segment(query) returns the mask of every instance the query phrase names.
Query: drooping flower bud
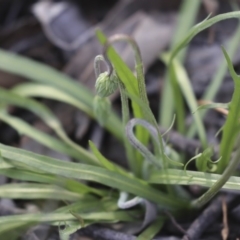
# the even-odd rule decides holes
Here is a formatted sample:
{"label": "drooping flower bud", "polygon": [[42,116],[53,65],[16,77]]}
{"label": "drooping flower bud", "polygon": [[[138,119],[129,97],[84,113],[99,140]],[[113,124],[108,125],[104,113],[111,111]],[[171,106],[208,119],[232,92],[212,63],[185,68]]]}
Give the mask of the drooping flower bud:
{"label": "drooping flower bud", "polygon": [[107,97],[114,93],[116,90],[118,86],[118,78],[116,74],[114,73],[113,73],[109,76],[108,72],[102,72],[98,77],[96,81],[95,88],[98,96],[103,97],[101,98]]}
{"label": "drooping flower bud", "polygon": [[94,99],[93,105],[94,109],[94,113],[96,118],[101,126],[104,126],[107,121],[111,107],[111,103],[109,99],[107,98],[103,98],[97,95],[96,95]]}

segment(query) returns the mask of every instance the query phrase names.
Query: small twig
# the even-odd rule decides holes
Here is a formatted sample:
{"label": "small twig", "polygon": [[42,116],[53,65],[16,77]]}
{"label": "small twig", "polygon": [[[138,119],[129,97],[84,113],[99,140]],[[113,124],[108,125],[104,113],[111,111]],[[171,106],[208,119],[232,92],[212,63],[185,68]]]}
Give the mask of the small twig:
{"label": "small twig", "polygon": [[[221,213],[222,209],[222,195],[218,197],[203,211],[203,212],[191,225],[184,236],[182,240],[192,240],[199,239],[202,234],[206,229],[209,226],[215,221],[215,219],[219,217]],[[228,194],[230,195],[226,195],[226,204],[228,204],[234,200],[235,196],[236,195]]]}
{"label": "small twig", "polygon": [[172,215],[171,213],[166,210],[164,212],[169,218],[172,223],[176,229],[178,229],[182,234],[186,234],[186,230],[185,230],[180,226]]}
{"label": "small twig", "polygon": [[[76,233],[78,236],[82,236],[89,237],[94,239],[103,240],[136,240],[137,238],[136,236],[130,235],[113,230],[105,228],[100,226],[94,225],[87,227],[80,230]],[[181,239],[176,237],[160,236],[162,237],[157,237],[152,240],[179,240]]]}
{"label": "small twig", "polygon": [[223,240],[227,240],[229,232],[228,224],[227,213],[227,206],[226,201],[224,196],[222,200],[222,204],[223,220],[223,228],[221,232],[221,233]]}

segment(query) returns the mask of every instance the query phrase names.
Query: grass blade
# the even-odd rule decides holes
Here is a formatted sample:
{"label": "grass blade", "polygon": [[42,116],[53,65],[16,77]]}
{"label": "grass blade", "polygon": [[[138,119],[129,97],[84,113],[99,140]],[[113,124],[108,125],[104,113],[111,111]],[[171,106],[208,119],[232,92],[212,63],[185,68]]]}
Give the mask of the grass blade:
{"label": "grass blade", "polygon": [[72,157],[79,160],[79,161],[91,163],[98,166],[98,162],[95,157],[86,150],[82,148],[82,153],[84,154],[80,154],[80,152],[75,150],[76,149],[69,148],[69,146],[61,141],[43,132],[32,127],[32,126],[18,118],[9,115],[5,112],[4,111],[0,111],[0,119],[18,131],[19,134],[23,134],[30,137],[35,140],[44,145],[52,149],[62,153],[67,154]]}
{"label": "grass blade", "polygon": [[21,96],[28,97],[40,97],[44,98],[51,99],[67,103],[83,111],[89,115],[89,116],[93,117],[92,112],[87,106],[74,97],[63,91],[53,86],[43,85],[45,84],[29,83],[23,83],[11,89],[11,92]]}
{"label": "grass blade", "polygon": [[[135,96],[140,97],[137,83],[138,85],[138,81],[137,79],[129,68],[124,62],[114,49],[113,47],[109,47],[108,52],[108,56],[110,60],[113,64],[116,72],[119,77],[124,85],[128,93]],[[139,140],[145,144],[147,144],[149,139],[149,136],[145,129],[142,128],[138,126],[136,129],[136,135]],[[143,160],[141,155],[136,153],[136,157],[135,161],[137,161],[134,165],[130,164],[134,167],[133,171],[136,173],[137,177],[141,175]],[[144,114],[143,111],[139,105],[134,102],[131,102],[133,110],[134,116],[137,118],[144,118]],[[96,33],[98,39],[103,46],[107,41],[107,39],[105,35],[99,30],[97,30]],[[129,161],[134,161],[131,159],[129,159]]]}
{"label": "grass blade", "polygon": [[[12,92],[6,90],[0,87],[0,101],[5,104],[12,104],[26,109],[33,112],[43,120],[49,127],[53,129],[58,136],[68,145],[73,149],[77,151],[84,162],[88,162],[92,164],[98,164],[95,157],[90,153],[80,146],[74,143],[65,133],[62,127],[60,122],[52,113],[48,108],[41,104],[36,101],[29,98],[23,97]],[[13,126],[18,127],[17,129],[21,131],[23,127],[26,133],[27,125],[22,122],[16,118],[12,118],[6,113],[2,110],[1,116],[2,120],[9,124]],[[22,123],[22,128],[18,126]],[[35,135],[31,131],[30,134]],[[51,144],[51,142],[48,143]]]}
{"label": "grass blade", "polygon": [[[222,61],[215,74],[212,79],[210,84],[206,90],[202,98],[203,99],[213,101],[224,79],[227,69],[227,64],[224,58]],[[227,45],[227,49],[229,57],[233,59],[235,52],[236,52],[239,45],[240,37],[240,22],[236,31],[234,35]],[[193,123],[188,130],[187,135],[187,136],[191,138],[195,135],[196,131],[196,125]],[[207,112],[208,111],[203,111],[199,113],[202,119],[203,119]]]}
{"label": "grass blade", "polygon": [[5,184],[1,186],[0,187],[0,197],[4,198],[21,199],[49,199],[62,200],[75,201],[80,199],[81,195],[80,194],[71,192],[59,187],[47,184],[40,184],[24,183],[21,183],[17,184]]}
{"label": "grass blade", "polygon": [[19,180],[23,181],[27,181],[34,182],[59,185],[64,188],[68,190],[76,193],[83,194],[92,193],[100,196],[104,196],[106,195],[104,191],[102,190],[98,190],[94,188],[92,188],[82,183],[72,179],[68,179],[58,176],[57,177],[53,175],[34,172],[27,170],[25,170],[14,168],[10,169],[0,169],[0,174],[4,176],[6,176],[10,178]]}
{"label": "grass blade", "polygon": [[174,57],[180,52],[180,50],[184,48],[192,39],[194,37],[200,32],[211,26],[220,21],[221,21],[232,18],[240,18],[240,11],[235,11],[233,12],[232,12],[221,14],[206,20],[206,19],[193,27],[189,32],[176,46],[173,50],[171,55],[170,62],[171,62]]}
{"label": "grass blade", "polygon": [[[5,237],[5,234],[10,231],[15,231],[19,228],[37,224],[38,223],[50,223],[57,226],[62,225],[67,221],[76,221],[76,217],[69,213],[56,213],[44,214],[41,213],[37,214],[26,214],[11,216],[0,217],[0,236]],[[130,211],[128,213],[121,211],[115,212],[107,212],[85,213],[81,213],[81,217],[84,221],[90,221],[105,222],[103,221],[112,222],[125,221],[127,222],[134,221],[135,218],[131,216],[136,215],[137,211]]]}
{"label": "grass blade", "polygon": [[127,171],[122,168],[116,164],[113,163],[104,157],[99,151],[92,141],[89,141],[89,144],[92,151],[95,156],[99,161],[101,164],[101,166],[111,171],[115,171],[120,173],[122,174],[126,174],[128,175]]}
{"label": "grass blade", "polygon": [[[189,30],[189,28],[193,26],[201,1],[199,0],[191,1],[193,0],[185,0],[183,1],[182,2],[181,7],[174,36],[172,39],[171,45],[171,49],[173,49],[182,38],[184,38]],[[172,119],[174,110],[176,108],[174,102],[174,98],[169,73],[165,73],[164,87],[161,99],[159,113],[159,121],[162,126],[167,127],[168,127]],[[181,63],[184,60],[186,51],[182,51],[180,55],[179,54],[178,59]],[[178,118],[181,116],[177,116]]]}
{"label": "grass blade", "polygon": [[[194,171],[187,171],[174,169],[170,169],[166,172],[162,171],[157,171],[153,173],[148,181],[151,183],[159,184],[163,184],[170,183],[168,184],[187,185],[198,185],[202,186],[209,187],[213,186],[221,177],[221,175],[219,174],[213,174]],[[240,177],[231,176],[229,179],[223,187],[223,189],[240,190]]]}
{"label": "grass blade", "polygon": [[219,155],[223,158],[219,161],[217,171],[218,173],[222,173],[228,165],[234,145],[240,129],[240,125],[239,121],[240,115],[240,76],[237,75],[234,69],[231,61],[227,53],[224,48],[222,48],[225,58],[227,62],[229,71],[234,82],[234,90],[230,105],[229,106],[229,112],[225,123],[223,127],[223,133],[220,145],[220,151]]}
{"label": "grass blade", "polygon": [[[88,109],[86,113],[92,113],[91,116],[93,116],[93,99],[94,95],[83,85],[79,82],[75,82],[69,77],[48,66],[30,59],[2,50],[0,50],[0,69],[8,72],[22,76],[31,80],[39,83],[48,85],[61,90],[71,96],[78,100],[84,107],[82,110]],[[115,114],[112,111],[111,116],[112,114],[111,120],[106,124],[106,128],[110,130],[118,139],[122,140],[122,134],[117,130],[116,126],[119,126],[119,121]]]}
{"label": "grass blade", "polygon": [[142,197],[154,202],[173,208],[186,206],[186,202],[180,200],[176,201],[170,198],[165,194],[151,187],[145,182],[136,178],[131,178],[124,175],[101,168],[78,163],[66,162],[43,156],[39,155],[26,151],[3,145],[0,145],[0,151],[3,158],[7,160],[11,160],[11,164],[14,164],[14,162],[21,163],[29,166],[39,171],[69,178],[74,178],[82,180],[94,181],[116,189],[134,194],[134,195]]}
{"label": "grass blade", "polygon": [[[89,116],[94,117],[92,110],[85,105],[73,96],[67,93],[62,90],[55,87],[41,84],[33,83],[25,83],[17,86],[12,89],[11,88],[11,92],[15,93],[21,96],[28,97],[41,97],[55,100],[70,104],[71,105],[88,114]],[[121,123],[119,118],[111,112],[111,113],[108,120],[109,124],[105,127],[111,132],[115,134],[114,135],[119,139],[122,140],[122,132],[120,128],[118,127]]]}
{"label": "grass blade", "polygon": [[[171,65],[173,65],[171,69],[175,71],[176,78],[180,87],[181,91],[185,98],[189,108],[193,113],[197,108],[198,106],[197,101],[192,89],[190,81],[185,70],[178,60],[173,60]],[[193,116],[197,127],[199,137],[201,141],[203,147],[206,147],[207,143],[207,140],[204,126],[202,121],[198,112],[195,112]],[[168,64],[170,60],[170,55],[165,53],[162,57],[163,61]]]}

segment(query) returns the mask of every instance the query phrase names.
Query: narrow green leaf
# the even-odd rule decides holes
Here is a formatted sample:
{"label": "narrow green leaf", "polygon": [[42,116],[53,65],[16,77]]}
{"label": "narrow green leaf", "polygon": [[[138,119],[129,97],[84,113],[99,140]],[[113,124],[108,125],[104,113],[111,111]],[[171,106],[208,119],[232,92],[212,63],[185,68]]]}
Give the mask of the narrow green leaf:
{"label": "narrow green leaf", "polygon": [[91,211],[92,212],[101,212],[105,211],[104,206],[100,200],[99,202],[99,199],[93,197],[89,198],[90,197],[84,197],[84,198],[76,202],[63,207],[59,208],[54,212],[59,213],[69,213],[70,211],[78,213],[86,213]]}
{"label": "narrow green leaf", "polygon": [[[175,28],[174,35],[171,40],[171,45],[170,49],[173,50],[180,40],[186,36],[189,30],[194,24],[199,8],[201,5],[201,0],[182,0],[180,10],[178,14],[178,18],[176,23],[177,25]],[[176,100],[175,102],[174,94],[172,90],[172,83],[170,73],[167,71],[164,78],[164,88],[161,92],[161,100],[159,106],[160,106],[159,113],[159,120],[161,126],[168,127],[174,114],[174,110],[180,106],[175,106]],[[182,63],[184,60],[186,52],[185,48],[178,56],[178,60]],[[175,87],[175,92],[176,94],[177,87]],[[181,114],[178,118],[180,117],[181,122]]]}
{"label": "narrow green leaf", "polygon": [[24,181],[28,181],[42,183],[46,183],[58,185],[65,188],[66,189],[73,192],[82,194],[93,193],[102,196],[107,195],[103,192],[105,191],[95,189],[88,186],[72,179],[67,179],[63,177],[51,175],[50,174],[33,172],[31,171],[13,168],[11,169],[0,169],[0,174],[11,178]]}
{"label": "narrow green leaf", "polygon": [[154,202],[173,208],[187,206],[185,201],[172,199],[167,195],[151,187],[145,182],[136,178],[131,177],[114,172],[98,167],[75,163],[69,162],[60,161],[52,158],[46,157],[22,150],[11,147],[6,146],[1,144],[0,149],[3,158],[7,160],[11,160],[11,163],[18,162],[28,165],[33,168],[35,168],[44,172],[62,176],[69,178],[74,178],[82,180],[94,181],[116,189],[134,194],[134,195],[142,197]]}
{"label": "narrow green leaf", "polygon": [[219,161],[217,171],[218,173],[222,173],[228,164],[230,160],[231,154],[237,137],[240,129],[240,125],[239,121],[240,115],[240,76],[237,75],[234,69],[231,61],[227,53],[224,48],[222,48],[225,58],[227,62],[229,71],[234,82],[234,90],[230,105],[229,106],[229,112],[225,123],[223,129],[223,133],[220,145],[220,154],[219,152],[220,157],[222,157],[221,161]]}
{"label": "narrow green leaf", "polygon": [[0,50],[0,67],[2,70],[10,72],[30,79],[34,81],[42,83],[56,87],[71,94],[88,107],[91,108],[92,97],[93,95],[86,87],[82,85],[78,82],[75,82],[69,77],[48,66],[30,59],[2,50]]}
{"label": "narrow green leaf", "polygon": [[[76,220],[76,219],[72,214],[68,213],[53,213],[47,214],[39,213],[37,214],[24,214],[12,216],[5,216],[0,218],[0,236],[4,236],[5,233],[11,231],[11,230],[15,230],[20,227],[29,225],[33,225],[37,223],[50,223],[54,224],[58,226],[64,224],[64,222],[72,220]],[[118,212],[103,212],[87,213],[83,213],[81,214],[81,218],[88,221],[88,220],[101,222],[102,221],[109,221],[113,222],[124,221],[133,221],[135,220],[134,216],[135,216],[137,212],[135,211],[129,211],[129,213],[121,211],[116,211]]]}
{"label": "narrow green leaf", "polygon": [[[11,91],[19,95],[27,97],[41,97],[55,100],[67,103],[71,105],[88,114],[89,116],[94,117],[93,112],[90,108],[86,108],[86,106],[76,98],[68,93],[62,90],[55,87],[41,84],[31,83],[23,83],[13,88]],[[121,124],[119,119],[112,111],[109,116],[108,120],[110,123],[106,126],[109,131],[111,132],[120,139],[122,138],[122,132],[120,128],[118,126]]]}
{"label": "narrow green leaf", "polygon": [[[86,110],[87,113],[92,113],[91,116],[93,116],[93,93],[90,92],[90,90],[80,83],[75,81],[69,77],[48,66],[25,57],[8,52],[4,50],[0,50],[0,69],[15,74],[22,76],[31,80],[39,83],[48,85],[60,90],[65,93],[73,97],[79,101],[82,106],[81,110]],[[106,126],[106,128],[114,134],[118,139],[122,140],[122,133],[118,130],[117,126],[119,126],[119,119],[112,111],[111,117]]]}
{"label": "narrow green leaf", "polygon": [[97,164],[95,157],[92,155],[86,150],[82,148],[82,153],[85,152],[81,156],[80,152],[75,150],[76,149],[71,148],[66,144],[59,140],[39,130],[38,130],[27,123],[18,118],[9,115],[5,112],[4,111],[0,111],[0,119],[17,130],[19,134],[23,134],[32,138],[44,145],[52,149],[68,155],[83,162],[89,162],[87,163]]}
{"label": "narrow green leaf", "polygon": [[[128,93],[135,96],[139,97],[139,93],[137,79],[129,68],[124,62],[114,49],[113,47],[109,47],[108,52],[108,56],[110,60],[113,64],[116,72],[119,77],[123,83]],[[139,140],[145,144],[147,144],[148,140],[149,140],[149,136],[146,131],[146,130],[138,126],[136,129],[136,135]],[[144,115],[142,110],[140,106],[134,102],[130,102],[132,103],[133,112],[135,117],[138,118],[144,118]],[[135,169],[133,169],[137,175],[141,175],[142,164],[143,160],[140,154],[137,154],[137,162],[135,165]],[[107,39],[105,35],[99,30],[97,30],[96,33],[98,39],[103,46],[107,41]]]}
{"label": "narrow green leaf", "polygon": [[[198,106],[197,101],[192,89],[190,81],[185,70],[181,64],[180,63],[180,62],[175,59],[171,62],[172,66],[171,70],[174,70],[178,81],[178,83],[189,107],[192,112],[196,110]],[[202,121],[198,112],[197,112],[193,115],[197,128],[199,137],[203,146],[206,147],[207,143],[207,140],[204,126]],[[168,54],[163,54],[162,57],[163,61],[168,64],[170,60],[170,55]]]}
{"label": "narrow green leaf", "polygon": [[[162,171],[159,171],[153,172],[149,179],[150,184],[151,183],[160,184],[164,184],[191,185],[198,185],[202,186],[209,187],[213,186],[221,177],[221,175],[219,174],[213,174],[200,172],[192,171],[187,171],[174,169],[170,169],[166,172]],[[229,179],[223,187],[224,189],[239,190],[240,190],[240,177],[231,176]]]}
{"label": "narrow green leaf", "polygon": [[76,98],[64,91],[53,86],[43,85],[45,84],[29,83],[23,83],[18,85],[11,89],[11,92],[21,96],[28,97],[41,97],[55,100],[67,103],[74,106],[80,110],[84,111],[86,113],[91,116],[92,116],[92,111]]}
{"label": "narrow green leaf", "polygon": [[13,168],[13,166],[7,162],[5,161],[4,160],[0,155],[0,171],[3,170],[5,170]]}
{"label": "narrow green leaf", "polygon": [[100,162],[101,162],[102,167],[103,167],[111,171],[115,171],[120,173],[122,174],[126,174],[128,175],[127,171],[122,168],[116,164],[113,163],[103,156],[99,151],[92,141],[89,141],[89,143],[90,147],[93,152],[95,156],[99,161]]}
{"label": "narrow green leaf", "polygon": [[186,46],[192,39],[195,36],[200,32],[211,26],[216,23],[220,21],[232,18],[240,18],[240,11],[233,11],[235,12],[224,13],[203,21],[193,27],[189,32],[176,46],[173,50],[171,56],[170,63],[174,57],[178,54],[180,50]]}
{"label": "narrow green leaf", "polygon": [[21,199],[48,199],[63,200],[67,200],[71,201],[80,199],[81,195],[80,194],[71,192],[57,186],[42,184],[22,183],[18,183],[20,184],[5,184],[1,186],[0,187],[0,197],[4,198]]}
{"label": "narrow green leaf", "polygon": [[[227,71],[227,62],[223,59],[222,59],[220,64],[217,69],[217,70],[212,79],[203,96],[202,99],[207,100],[213,101],[218,91],[221,86]],[[236,31],[233,36],[230,40],[227,45],[227,51],[230,58],[233,58],[239,46],[240,36],[240,21],[239,21],[237,30]],[[190,138],[194,137],[194,136],[196,132],[196,127],[195,123],[193,123],[188,130],[187,135]],[[200,114],[202,120],[207,113],[207,111],[204,111],[200,112]]]}
{"label": "narrow green leaf", "polygon": [[[2,88],[0,88],[0,101],[5,104],[13,104],[29,110],[33,112],[43,120],[48,126],[52,128],[55,132],[67,145],[71,146],[71,149],[75,149],[81,157],[82,158],[84,162],[88,162],[92,164],[96,164],[96,160],[93,155],[80,146],[74,143],[65,133],[62,127],[60,122],[52,113],[48,108],[41,104],[36,101],[29,98],[23,97],[12,92],[6,90]],[[10,124],[15,125],[15,127],[20,124],[20,120],[16,118],[11,118],[8,114],[3,111],[2,110],[1,116],[2,120]],[[22,121],[22,129],[25,125],[25,131],[27,128],[27,124],[26,124]],[[34,135],[35,134],[30,132],[30,134]],[[18,128],[18,130],[21,130],[21,128]],[[18,121],[18,124],[16,124],[17,122]]]}
{"label": "narrow green leaf", "polygon": [[6,104],[13,105],[27,109],[31,111],[41,118],[48,126],[54,129],[61,128],[61,124],[59,121],[52,113],[47,107],[42,104],[41,104],[36,101],[29,98],[25,98],[5,89],[1,88],[0,89],[0,102]]}

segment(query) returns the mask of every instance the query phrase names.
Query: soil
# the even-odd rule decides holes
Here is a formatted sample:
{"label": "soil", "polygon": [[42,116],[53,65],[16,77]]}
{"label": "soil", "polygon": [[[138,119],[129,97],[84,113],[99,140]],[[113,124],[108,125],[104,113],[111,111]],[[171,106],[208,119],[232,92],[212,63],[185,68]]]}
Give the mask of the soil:
{"label": "soil", "polygon": [[[32,6],[42,1],[18,0],[0,0],[0,47],[11,52],[17,53],[48,65],[72,77],[74,81],[79,81],[93,91],[95,81],[92,63],[95,56],[101,53],[101,48],[94,36],[94,27],[99,27],[109,36],[115,33],[131,34],[138,41],[143,57],[147,89],[151,107],[155,115],[158,117],[159,99],[163,86],[165,67],[158,57],[160,53],[168,49],[174,34],[181,1],[173,0],[137,0],[104,0],[100,1],[92,0],[52,1],[52,6],[64,2],[68,4],[63,13],[57,16],[51,15],[51,8],[41,14]],[[240,239],[240,208],[239,204],[240,196],[237,192],[222,191],[210,203],[200,210],[174,218],[169,213],[165,213],[168,219],[160,232],[154,239],[159,240],[176,240],[180,239],[189,240],[200,239],[204,240],[227,239],[235,240]],[[188,48],[185,65],[197,98],[200,99],[219,66],[223,58],[220,47],[228,42],[237,27],[238,20],[234,19],[220,22],[199,34],[192,40]],[[88,139],[92,139],[106,157],[125,167],[127,166],[126,161],[121,154],[124,150],[117,140],[104,130],[95,122],[69,105],[49,100],[37,99],[46,104],[60,119],[67,133],[77,142],[83,146],[88,147]],[[96,239],[109,240],[134,240],[136,236],[128,233],[130,226],[122,226],[94,225],[78,231],[71,236],[72,240]],[[6,124],[0,122],[0,142],[6,144],[19,147],[45,155],[53,156],[68,161],[72,161],[69,157],[43,147],[38,143],[26,137],[19,136],[17,132]],[[173,129],[169,135],[169,141],[176,150],[182,152],[190,157],[194,155],[195,151],[200,145],[198,139],[190,140],[186,138]],[[230,1],[222,0],[203,1],[196,18],[196,22],[202,21],[210,12],[217,14],[231,11]],[[21,240],[59,240],[57,229],[44,225],[39,225],[22,234]],[[223,115],[214,111],[210,111],[204,121],[208,134],[208,139],[218,149],[219,139],[214,136],[226,119]],[[38,118],[31,113],[19,108],[12,107],[9,111],[14,115],[20,117],[34,126],[46,132],[52,133]],[[0,216],[12,214],[32,203],[21,201],[14,201],[6,199],[0,199]],[[233,82],[227,73],[216,98],[215,102],[229,102],[233,91]],[[0,70],[0,87],[9,88],[28,80],[21,77],[4,72]],[[133,60],[128,48],[120,45],[118,49],[129,66],[133,67]],[[116,93],[112,98],[114,108],[120,115],[121,111],[119,97]],[[196,198],[203,190],[197,186],[193,186],[188,189]],[[240,66],[240,46],[233,61],[237,70]],[[0,185],[11,180],[0,175]],[[186,121],[186,126],[193,120],[189,111]]]}

